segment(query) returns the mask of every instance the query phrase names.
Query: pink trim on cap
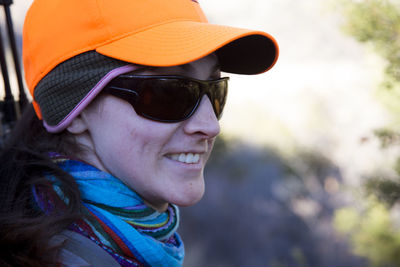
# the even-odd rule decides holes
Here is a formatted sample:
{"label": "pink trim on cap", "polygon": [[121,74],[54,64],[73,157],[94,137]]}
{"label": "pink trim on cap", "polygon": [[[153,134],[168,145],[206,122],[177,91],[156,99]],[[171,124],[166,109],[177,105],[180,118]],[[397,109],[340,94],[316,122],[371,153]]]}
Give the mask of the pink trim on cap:
{"label": "pink trim on cap", "polygon": [[54,126],[48,125],[44,119],[43,124],[47,131],[51,133],[56,133],[60,132],[66,128],[72,122],[74,118],[78,116],[82,111],[101,91],[111,80],[120,75],[129,72],[139,69],[141,67],[138,65],[134,65],[130,64],[122,67],[117,68],[112,70],[103,77],[89,92],[75,107],[61,122]]}

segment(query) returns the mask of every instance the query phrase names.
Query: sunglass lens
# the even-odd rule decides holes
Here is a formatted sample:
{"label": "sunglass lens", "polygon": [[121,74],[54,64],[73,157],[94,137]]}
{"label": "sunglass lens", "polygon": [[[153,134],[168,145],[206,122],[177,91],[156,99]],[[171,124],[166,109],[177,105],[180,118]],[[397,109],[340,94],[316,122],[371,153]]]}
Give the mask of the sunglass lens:
{"label": "sunglass lens", "polygon": [[213,86],[209,92],[210,96],[210,98],[213,104],[213,108],[216,116],[219,120],[221,118],[226,99],[227,90],[227,86],[226,81],[220,81]]}
{"label": "sunglass lens", "polygon": [[191,114],[199,99],[200,89],[196,83],[172,79],[164,80],[149,79],[149,80],[143,82],[138,105],[138,110],[140,110],[143,116],[160,121],[179,121],[185,119]]}

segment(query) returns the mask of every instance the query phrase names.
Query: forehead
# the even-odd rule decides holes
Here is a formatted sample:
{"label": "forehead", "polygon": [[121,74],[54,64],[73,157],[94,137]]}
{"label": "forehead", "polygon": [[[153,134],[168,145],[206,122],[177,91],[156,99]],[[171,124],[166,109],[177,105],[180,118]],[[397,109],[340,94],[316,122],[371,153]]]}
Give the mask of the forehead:
{"label": "forehead", "polygon": [[166,67],[157,67],[147,68],[134,73],[136,74],[147,75],[176,75],[189,77],[202,80],[213,79],[220,77],[220,68],[218,59],[215,54],[211,54],[207,56],[186,64],[176,66]]}

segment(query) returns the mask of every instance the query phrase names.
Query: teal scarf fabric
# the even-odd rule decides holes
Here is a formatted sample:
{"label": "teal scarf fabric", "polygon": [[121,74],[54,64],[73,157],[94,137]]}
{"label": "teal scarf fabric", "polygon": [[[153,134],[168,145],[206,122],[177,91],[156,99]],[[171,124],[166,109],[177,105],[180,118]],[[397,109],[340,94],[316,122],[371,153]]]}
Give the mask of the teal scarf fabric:
{"label": "teal scarf fabric", "polygon": [[[113,256],[123,266],[181,266],[184,258],[184,245],[176,231],[179,224],[179,209],[174,205],[169,205],[167,211],[161,213],[147,206],[138,194],[133,191],[118,179],[107,173],[103,172],[92,166],[78,161],[58,157],[55,160],[60,168],[67,172],[75,178],[81,192],[85,216],[83,220],[74,224],[71,229],[91,239]],[[41,200],[41,192],[34,192],[35,197],[41,209],[46,211],[47,207]],[[53,187],[58,196],[62,197],[62,189],[55,183]]]}

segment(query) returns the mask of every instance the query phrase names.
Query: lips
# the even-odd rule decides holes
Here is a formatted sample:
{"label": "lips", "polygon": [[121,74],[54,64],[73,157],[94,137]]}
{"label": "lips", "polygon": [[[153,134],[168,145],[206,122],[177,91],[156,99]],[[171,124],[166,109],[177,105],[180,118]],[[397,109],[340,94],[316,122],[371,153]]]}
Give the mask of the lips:
{"label": "lips", "polygon": [[189,164],[195,164],[199,162],[200,160],[200,154],[196,153],[175,153],[173,154],[168,154],[167,157],[173,160],[184,163]]}

